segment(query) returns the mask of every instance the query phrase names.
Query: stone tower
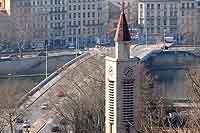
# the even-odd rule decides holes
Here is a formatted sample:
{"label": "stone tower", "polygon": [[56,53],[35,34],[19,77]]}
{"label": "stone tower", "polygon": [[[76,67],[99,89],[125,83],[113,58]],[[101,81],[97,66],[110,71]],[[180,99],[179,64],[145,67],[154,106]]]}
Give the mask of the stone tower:
{"label": "stone tower", "polygon": [[106,129],[106,133],[136,133],[136,109],[136,103],[135,105],[136,95],[135,79],[135,74],[136,64],[138,63],[138,59],[136,58],[130,58],[130,46],[129,46],[131,39],[128,28],[128,26],[125,13],[124,12],[124,1],[122,5],[121,14],[119,20],[115,37],[115,57],[106,57],[105,60],[105,88],[105,115],[106,119],[105,121]]}

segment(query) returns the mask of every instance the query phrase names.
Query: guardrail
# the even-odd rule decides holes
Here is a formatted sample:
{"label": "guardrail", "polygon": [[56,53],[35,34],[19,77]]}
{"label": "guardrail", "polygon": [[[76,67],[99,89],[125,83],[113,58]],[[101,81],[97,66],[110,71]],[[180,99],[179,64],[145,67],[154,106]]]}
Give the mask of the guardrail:
{"label": "guardrail", "polygon": [[88,53],[90,52],[87,52],[73,59],[67,63],[65,64],[64,65],[54,72],[47,78],[41,82],[30,91],[22,97],[19,101],[17,105],[18,105],[18,107],[22,105],[30,96],[32,96],[44,86],[51,80],[55,77],[67,67],[68,67],[80,59],[90,54]]}

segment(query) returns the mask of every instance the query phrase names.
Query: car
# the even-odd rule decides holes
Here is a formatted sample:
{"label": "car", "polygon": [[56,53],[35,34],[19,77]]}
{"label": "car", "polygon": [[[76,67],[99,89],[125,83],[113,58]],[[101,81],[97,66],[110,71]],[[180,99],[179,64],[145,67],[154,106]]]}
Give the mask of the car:
{"label": "car", "polygon": [[23,118],[16,118],[16,123],[24,123],[24,122]]}
{"label": "car", "polygon": [[30,128],[31,126],[31,124],[29,120],[25,120],[22,126],[24,127],[22,128]]}
{"label": "car", "polygon": [[41,106],[41,110],[45,110],[48,109],[48,103],[43,103]]}
{"label": "car", "polygon": [[40,56],[45,56],[48,55],[44,52],[41,52],[37,55]]}
{"label": "car", "polygon": [[163,49],[168,50],[169,48],[170,47],[165,45],[160,48]]}
{"label": "car", "polygon": [[57,92],[56,95],[58,97],[64,97],[65,95],[64,91],[61,90]]}
{"label": "car", "polygon": [[61,132],[61,130],[59,126],[54,126],[51,128],[51,132]]}

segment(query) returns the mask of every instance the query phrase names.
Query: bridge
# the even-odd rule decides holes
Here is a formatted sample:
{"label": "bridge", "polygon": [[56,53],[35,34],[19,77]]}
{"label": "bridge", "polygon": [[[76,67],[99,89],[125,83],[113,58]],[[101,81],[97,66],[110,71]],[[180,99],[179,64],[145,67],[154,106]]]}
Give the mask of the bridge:
{"label": "bridge", "polygon": [[[23,115],[27,112],[31,112],[31,115],[23,116],[27,119],[31,120],[32,125],[31,132],[37,132],[44,133],[50,130],[46,125],[50,119],[55,118],[56,114],[52,112],[52,107],[48,110],[41,110],[40,107],[42,103],[52,103],[51,99],[53,98],[56,106],[62,106],[62,100],[63,98],[56,95],[58,92],[63,91],[67,92],[67,95],[71,95],[76,93],[80,95],[86,95],[92,99],[93,98],[89,96],[95,93],[99,93],[103,95],[104,91],[102,88],[98,88],[104,80],[104,57],[108,55],[111,56],[115,54],[113,48],[97,48],[91,49],[86,53],[76,58],[63,66],[34,88],[21,99],[19,111],[19,115]],[[163,44],[159,44],[155,45],[148,45],[150,46],[138,45],[140,46],[135,45],[131,46],[131,57],[136,57],[140,59],[141,63],[144,63],[145,65],[153,74],[158,75],[158,79],[163,77],[163,71],[164,71],[164,74],[169,72],[163,70],[171,69],[174,78],[174,71],[178,70],[182,70],[187,68],[193,64],[197,65],[200,61],[200,57],[194,52],[198,48],[193,47],[189,50],[184,50],[183,52],[184,47],[174,50],[173,44],[169,44],[169,49],[163,49]],[[174,87],[169,86],[167,87],[171,87],[170,94],[171,96],[171,90],[174,94]],[[164,86],[163,92],[166,92],[166,86]],[[167,78],[171,79],[171,75],[166,75],[170,77]],[[163,81],[166,79],[161,79],[159,80]],[[99,86],[95,85],[99,83]],[[92,87],[95,90],[91,90]],[[94,84],[96,87],[95,89]]]}

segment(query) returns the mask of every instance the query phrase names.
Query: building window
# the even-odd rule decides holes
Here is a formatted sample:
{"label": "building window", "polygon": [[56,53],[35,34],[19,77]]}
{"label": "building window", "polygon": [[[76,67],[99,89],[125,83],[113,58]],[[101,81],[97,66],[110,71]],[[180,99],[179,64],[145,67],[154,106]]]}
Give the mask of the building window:
{"label": "building window", "polygon": [[165,3],[164,5],[164,9],[167,9],[167,5]]}
{"label": "building window", "polygon": [[160,9],[160,4],[157,4],[157,9]]}
{"label": "building window", "polygon": [[170,11],[170,16],[173,16],[173,11]]}
{"label": "building window", "polygon": [[73,18],[76,18],[76,13],[73,13]]}
{"label": "building window", "polygon": [[151,4],[151,9],[154,9],[154,4]]}
{"label": "building window", "polygon": [[150,4],[147,4],[147,9],[151,8],[150,7]]}
{"label": "building window", "polygon": [[142,9],[143,8],[143,4],[140,4],[140,8]]}
{"label": "building window", "polygon": [[150,17],[150,12],[147,12],[147,17]]}
{"label": "building window", "polygon": [[191,8],[194,8],[194,3],[191,3]]}
{"label": "building window", "polygon": [[95,12],[92,12],[92,17],[95,17]]}
{"label": "building window", "polygon": [[167,16],[167,11],[164,11],[164,16]]}
{"label": "building window", "polygon": [[167,25],[167,20],[166,19],[162,20],[164,21],[164,25]]}
{"label": "building window", "polygon": [[187,8],[191,8],[190,7],[189,5],[191,4],[187,3]]}
{"label": "building window", "polygon": [[92,9],[95,9],[95,4],[93,4],[92,7]]}
{"label": "building window", "polygon": [[185,16],[185,13],[183,9],[182,12],[182,16]]}
{"label": "building window", "polygon": [[65,14],[62,14],[62,20],[66,19],[65,18]]}
{"label": "building window", "polygon": [[162,24],[160,23],[160,19],[158,17],[157,21],[157,25],[158,25]]}
{"label": "building window", "polygon": [[157,27],[157,33],[160,33],[160,27]]}
{"label": "building window", "polygon": [[185,8],[185,3],[182,3],[182,8]]}

